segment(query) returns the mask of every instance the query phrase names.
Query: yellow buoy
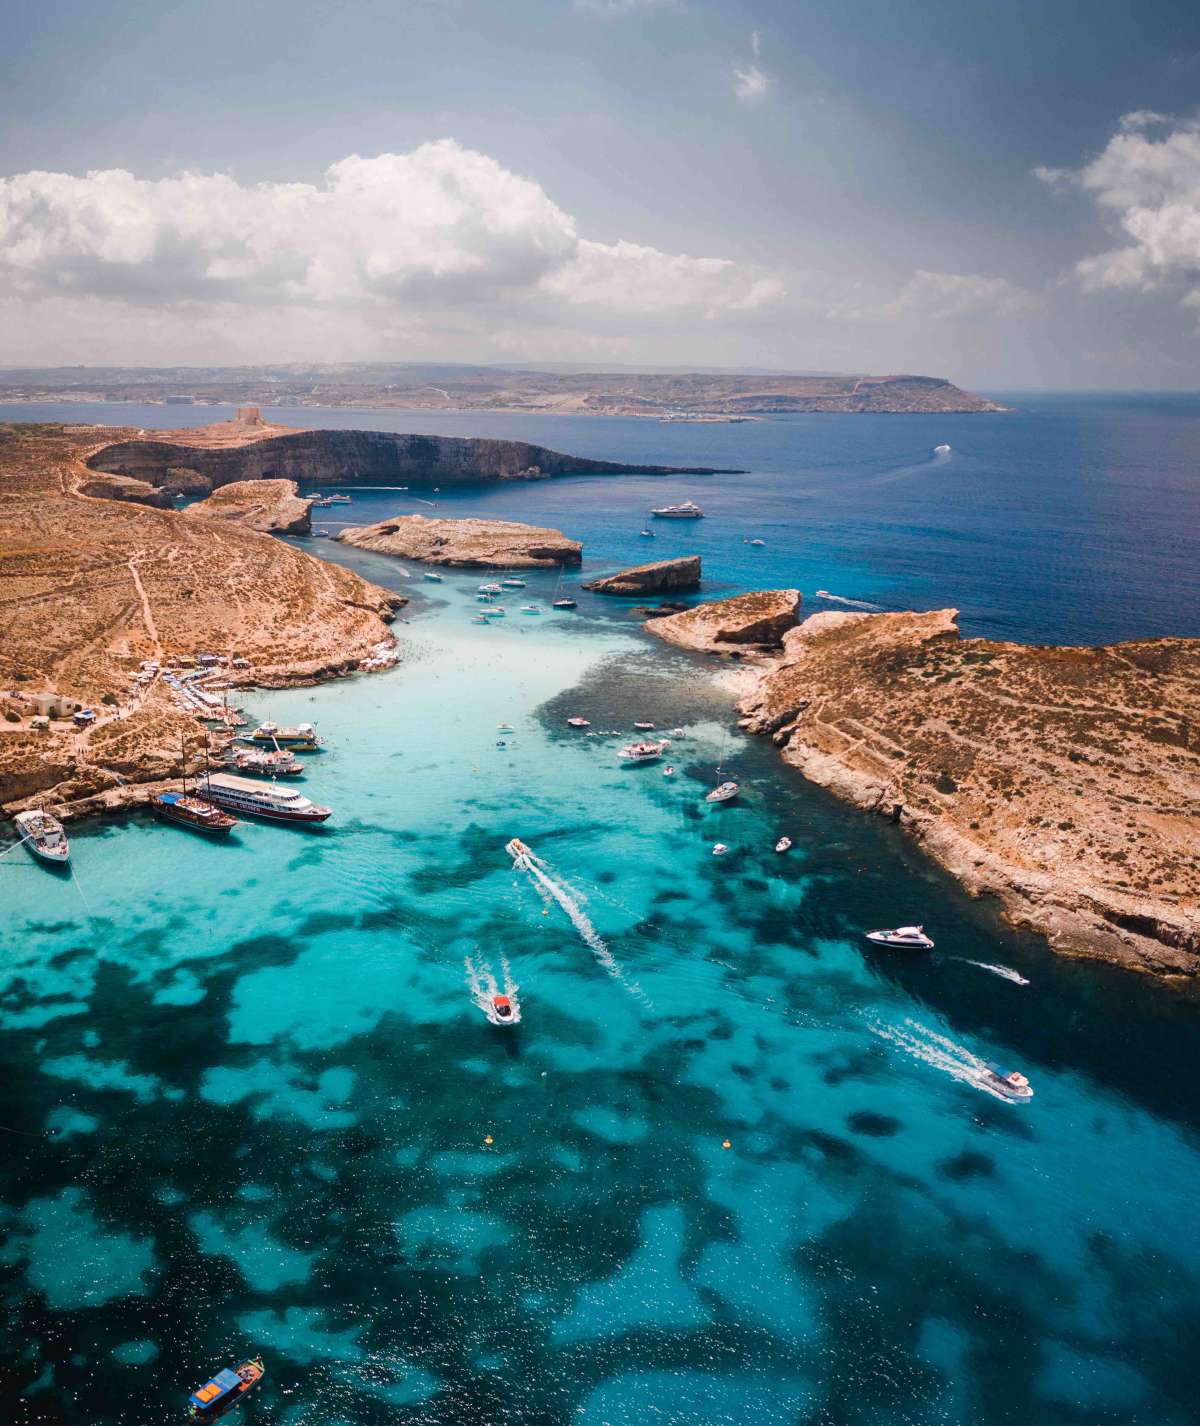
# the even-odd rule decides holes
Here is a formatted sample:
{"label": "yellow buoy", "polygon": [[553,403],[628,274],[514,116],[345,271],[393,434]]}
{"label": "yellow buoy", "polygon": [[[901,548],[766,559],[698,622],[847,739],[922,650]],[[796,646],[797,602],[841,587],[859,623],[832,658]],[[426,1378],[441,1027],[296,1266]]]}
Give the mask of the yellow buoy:
{"label": "yellow buoy", "polygon": [[493,1144],[493,1136],[489,1135],[485,1136],[484,1143],[489,1146]]}
{"label": "yellow buoy", "polygon": [[731,1142],[729,1139],[725,1139],[722,1144],[723,1149],[728,1150],[731,1148]]}

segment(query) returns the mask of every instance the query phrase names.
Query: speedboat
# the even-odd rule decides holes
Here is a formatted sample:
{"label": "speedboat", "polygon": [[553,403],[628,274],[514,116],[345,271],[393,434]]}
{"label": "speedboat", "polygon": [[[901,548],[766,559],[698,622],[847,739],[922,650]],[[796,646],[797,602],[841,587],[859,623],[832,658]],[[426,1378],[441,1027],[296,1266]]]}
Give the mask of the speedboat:
{"label": "speedboat", "polygon": [[481,611],[486,619],[506,617],[506,611],[503,606],[491,605]]}
{"label": "speedboat", "polygon": [[689,500],[673,505],[652,509],[651,514],[657,518],[692,519],[703,518],[705,513],[695,502]]}
{"label": "speedboat", "polygon": [[652,731],[655,727],[654,723],[643,721],[635,721],[633,724],[634,729],[640,731]]}
{"label": "speedboat", "polygon": [[558,609],[575,609],[577,606],[577,601],[569,598],[561,598],[553,601],[553,608]]}
{"label": "speedboat", "polygon": [[499,583],[493,582],[486,582],[476,587],[479,593],[491,593],[495,594],[502,593],[503,587]]}
{"label": "speedboat", "polygon": [[985,1076],[988,1087],[1010,1099],[1024,1101],[1032,1099],[1034,1092],[1026,1076],[1016,1071],[1004,1072],[989,1066]]}
{"label": "speedboat", "polygon": [[327,497],[331,504],[347,504],[351,503],[351,496],[339,493],[337,494],[332,494]]}
{"label": "speedboat", "polygon": [[517,577],[507,577],[499,581],[504,588],[517,589],[526,587],[526,581]]}
{"label": "speedboat", "polygon": [[471,622],[474,624],[487,626],[489,622],[487,618],[482,614],[478,614],[472,617]]}
{"label": "speedboat", "polygon": [[590,726],[590,721],[581,717],[576,716],[566,719],[568,726],[575,728],[586,728]]}
{"label": "speedboat", "polygon": [[712,846],[712,856],[721,856],[726,854],[729,849],[727,845],[718,841]]}
{"label": "speedboat", "polygon": [[526,869],[532,864],[533,852],[521,839],[513,837],[505,846],[505,850],[512,858],[516,868]]}
{"label": "speedboat", "polygon": [[889,947],[928,950],[934,947],[934,941],[926,935],[920,925],[899,927],[895,929],[877,930],[865,933],[865,938],[875,944]]}
{"label": "speedboat", "polygon": [[501,1023],[512,1024],[515,1020],[513,1006],[509,996],[502,994],[496,994],[491,997],[491,1006],[494,1018],[493,1023]]}
{"label": "speedboat", "polygon": [[619,751],[619,757],[622,762],[631,764],[652,762],[660,758],[669,745],[667,739],[658,742],[650,741],[632,743],[625,746]]}
{"label": "speedboat", "polygon": [[152,810],[161,818],[210,836],[226,836],[237,824],[237,819],[206,800],[180,792],[167,791],[155,795],[151,800]]}
{"label": "speedboat", "polygon": [[644,529],[639,532],[641,537],[646,538],[656,538],[654,532],[648,529]]}
{"label": "speedboat", "polygon": [[754,538],[749,541],[750,546],[760,547],[765,546],[765,541],[760,538]]}
{"label": "speedboat", "polygon": [[531,605],[521,606],[520,612],[525,615],[539,615],[541,611],[538,607]]}
{"label": "speedboat", "polygon": [[422,573],[424,579],[431,582],[443,582],[444,578],[441,574],[431,571],[426,571]]}
{"label": "speedboat", "polygon": [[673,766],[668,766],[663,771],[663,777],[669,777],[675,775],[675,770]]}
{"label": "speedboat", "polygon": [[739,785],[731,780],[722,783],[705,797],[705,801],[711,803],[720,803],[728,801],[737,796],[739,792]]}
{"label": "speedboat", "polygon": [[504,734],[510,734],[515,731],[513,725],[507,722],[503,722],[497,725],[497,732]]}
{"label": "speedboat", "polygon": [[50,865],[65,866],[69,860],[69,844],[61,822],[43,809],[33,809],[17,813],[14,820],[22,840],[34,856]]}
{"label": "speedboat", "polygon": [[265,1367],[261,1356],[244,1362],[234,1369],[225,1368],[190,1395],[189,1414],[193,1420],[210,1421],[218,1419],[240,1404],[248,1392],[258,1385],[265,1373]]}
{"label": "speedboat", "polygon": [[479,602],[493,602],[496,596],[491,592],[481,592],[476,593],[476,600]]}
{"label": "speedboat", "polygon": [[793,844],[790,837],[784,835],[779,838],[775,845],[775,851],[778,853],[783,853],[789,850]]}

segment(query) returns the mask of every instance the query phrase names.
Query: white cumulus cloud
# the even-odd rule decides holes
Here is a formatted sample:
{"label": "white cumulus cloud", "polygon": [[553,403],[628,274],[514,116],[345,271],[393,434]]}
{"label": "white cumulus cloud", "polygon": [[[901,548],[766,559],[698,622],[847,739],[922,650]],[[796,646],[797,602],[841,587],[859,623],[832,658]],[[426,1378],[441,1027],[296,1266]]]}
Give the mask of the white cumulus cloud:
{"label": "white cumulus cloud", "polygon": [[735,64],[733,68],[735,96],[742,101],[752,102],[764,96],[773,81],[771,76],[763,70],[760,64],[761,52],[761,43],[759,33],[756,29],[751,36],[751,57],[744,65]]}
{"label": "white cumulus cloud", "polygon": [[1117,131],[1098,155],[1078,169],[1034,169],[1037,177],[1058,188],[1073,187],[1085,192],[1115,224],[1123,239],[1115,248],[1082,259],[1075,269],[1085,288],[1138,290],[1176,289],[1186,305],[1200,305],[1200,119],[1174,119],[1152,111],[1136,111],[1121,118]]}
{"label": "white cumulus cloud", "polygon": [[86,302],[155,310],[158,326],[185,307],[192,322],[200,309],[289,314],[279,329],[295,331],[295,313],[337,313],[377,328],[486,334],[508,329],[524,315],[545,324],[636,326],[641,318],[709,319],[762,307],[783,293],[778,279],[723,258],[674,254],[626,239],[607,244],[580,236],[575,223],[535,181],[512,172],[492,158],[447,139],[422,145],[408,153],[345,157],[327,170],[321,183],[241,183],[229,175],[188,172],[164,179],[144,179],[119,168],[76,175],[35,171],[0,179],[0,300],[29,312],[69,297],[77,314]]}

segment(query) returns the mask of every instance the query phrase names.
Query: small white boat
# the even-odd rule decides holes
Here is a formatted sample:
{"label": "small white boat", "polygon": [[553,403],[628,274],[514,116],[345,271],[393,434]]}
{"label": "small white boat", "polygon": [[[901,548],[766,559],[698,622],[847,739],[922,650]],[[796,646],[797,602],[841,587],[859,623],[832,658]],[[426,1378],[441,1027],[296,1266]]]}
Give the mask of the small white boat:
{"label": "small white boat", "polygon": [[502,994],[493,994],[490,999],[490,1012],[487,1017],[492,1024],[509,1025],[516,1023],[520,1016],[514,1013],[515,1009],[513,1002],[509,996]]}
{"label": "small white boat", "polygon": [[778,839],[775,845],[775,852],[780,853],[787,852],[793,844],[790,837],[784,835]]}
{"label": "small white boat", "polygon": [[489,624],[489,620],[482,614],[477,614],[471,618],[471,622],[474,624],[486,626]]}
{"label": "small white boat", "polygon": [[424,579],[431,582],[443,582],[443,576],[433,571],[425,571],[423,575]]}
{"label": "small white boat", "polygon": [[669,745],[668,740],[635,742],[621,748],[618,756],[622,762],[629,764],[637,764],[655,761],[660,757]]}
{"label": "small white boat", "polygon": [[517,577],[506,577],[500,581],[501,585],[506,588],[516,589],[526,587],[526,581]]}
{"label": "small white boat", "polygon": [[655,533],[648,529],[644,529],[639,532],[641,537],[646,538],[656,538]]}
{"label": "small white boat", "polygon": [[497,725],[497,731],[501,733],[510,734],[516,731],[511,723],[503,722]]}
{"label": "small white boat", "polygon": [[727,781],[722,783],[705,797],[705,801],[711,803],[720,803],[728,801],[737,796],[740,790],[739,785],[733,781]]}
{"label": "small white boat", "polygon": [[590,727],[590,721],[578,716],[566,719],[568,726],[575,728],[586,728]]}
{"label": "small white boat", "polygon": [[754,538],[749,541],[750,546],[760,547],[765,546],[765,541],[760,538]]}
{"label": "small white boat", "polygon": [[490,603],[494,601],[496,597],[494,593],[490,592],[480,592],[475,595],[477,601]]}
{"label": "small white boat", "polygon": [[1034,1092],[1026,1076],[1017,1071],[1003,1072],[988,1066],[986,1081],[990,1088],[1007,1098],[1020,1101],[1027,1101],[1033,1097]]}
{"label": "small white boat", "polygon": [[577,606],[577,601],[569,598],[561,598],[553,601],[553,608],[563,610],[575,609]]}
{"label": "small white boat", "polygon": [[942,456],[950,454],[952,449],[950,445],[944,443],[935,446],[934,451],[936,455]]}
{"label": "small white boat", "polygon": [[329,495],[327,498],[330,504],[347,504],[351,503],[351,496],[339,493]]}
{"label": "small white boat", "polygon": [[643,721],[635,721],[633,724],[634,729],[640,731],[652,731],[655,727],[654,723]]}
{"label": "small white boat", "polygon": [[678,727],[671,730],[671,736],[676,738],[685,736],[685,729],[681,727]]}
{"label": "small white boat", "polygon": [[541,611],[538,607],[531,605],[521,606],[520,612],[525,615],[539,615]]}
{"label": "small white boat", "polygon": [[506,617],[506,611],[503,606],[490,606],[480,611],[486,619],[499,618]]}
{"label": "small white boat", "polygon": [[42,809],[32,809],[17,813],[13,819],[23,842],[34,856],[50,865],[65,866],[69,860],[69,844],[61,822],[51,814]]}
{"label": "small white boat", "polygon": [[714,856],[721,856],[726,854],[729,850],[728,845],[718,842],[713,845],[711,854]]}
{"label": "small white boat", "polygon": [[934,941],[926,935],[919,924],[892,929],[878,930],[866,933],[865,938],[875,944],[889,947],[915,949],[933,949]]}
{"label": "small white boat", "polygon": [[479,593],[502,593],[502,586],[495,582],[486,582],[476,587]]}
{"label": "small white boat", "polygon": [[663,771],[663,777],[670,777],[675,774],[675,770],[673,766],[668,766]]}

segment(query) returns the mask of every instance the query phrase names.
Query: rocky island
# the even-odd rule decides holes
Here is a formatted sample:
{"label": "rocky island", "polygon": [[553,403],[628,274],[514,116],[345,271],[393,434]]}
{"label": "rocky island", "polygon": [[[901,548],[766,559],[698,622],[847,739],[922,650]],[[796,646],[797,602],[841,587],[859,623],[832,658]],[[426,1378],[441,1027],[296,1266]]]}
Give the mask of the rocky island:
{"label": "rocky island", "polygon": [[482,519],[440,519],[415,515],[400,516],[365,527],[347,527],[335,538],[353,546],[423,562],[463,568],[498,569],[542,569],[580,565],[583,547],[557,530],[513,522]]}
{"label": "rocky island", "polygon": [[701,580],[701,558],[697,555],[691,555],[634,566],[588,583],[585,588],[601,594],[634,596],[639,595],[690,591],[698,588]]}
{"label": "rocky island", "polygon": [[[922,614],[820,613],[773,634],[780,646],[764,652],[741,702],[744,728],[771,736],[785,759],[809,778],[856,805],[896,820],[973,893],[997,896],[1011,922],[1041,932],[1058,951],[1098,957],[1167,976],[1200,973],[1200,794],[1200,641],[1160,638],[1095,648],[1028,646],[960,636],[954,610]],[[692,648],[725,648],[762,629],[758,595],[709,605],[645,625],[651,632]],[[781,591],[780,621],[794,592]]]}

